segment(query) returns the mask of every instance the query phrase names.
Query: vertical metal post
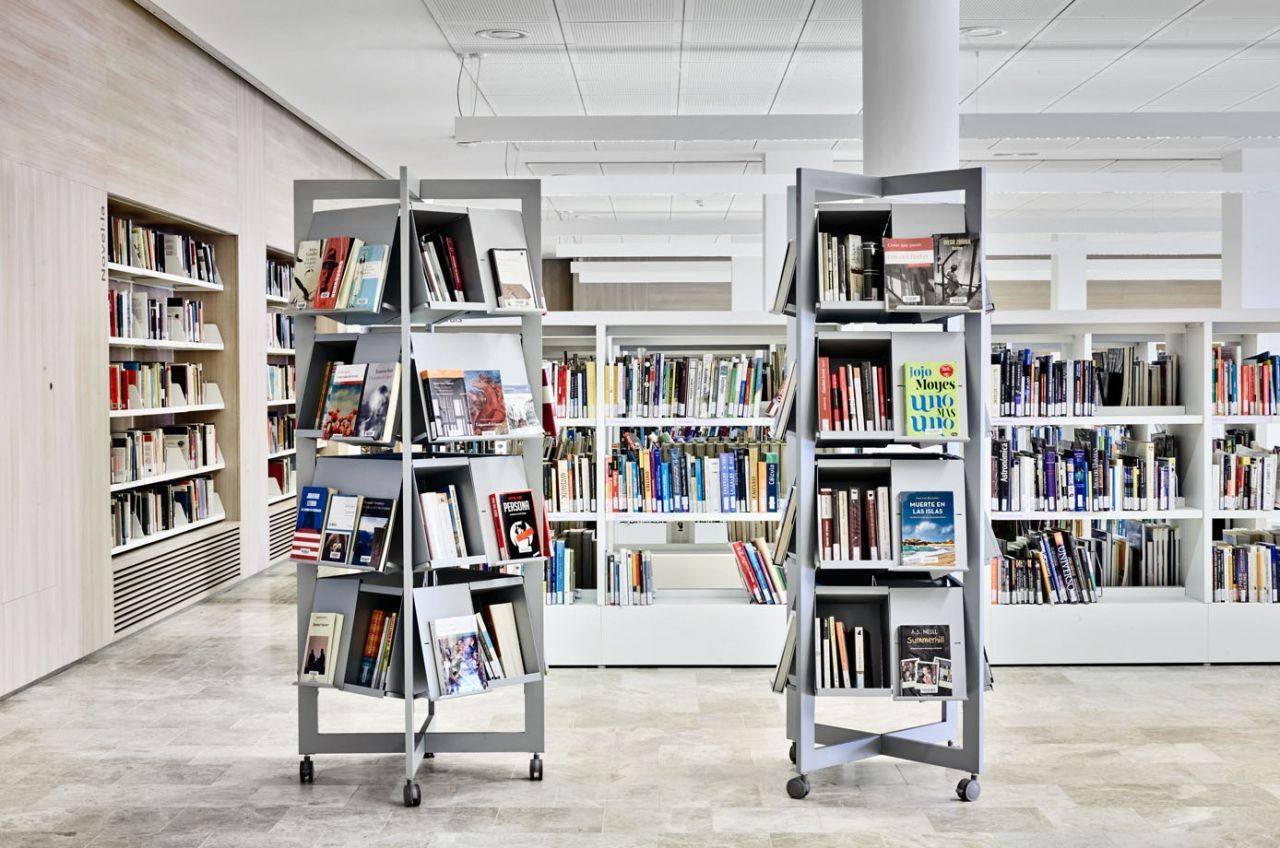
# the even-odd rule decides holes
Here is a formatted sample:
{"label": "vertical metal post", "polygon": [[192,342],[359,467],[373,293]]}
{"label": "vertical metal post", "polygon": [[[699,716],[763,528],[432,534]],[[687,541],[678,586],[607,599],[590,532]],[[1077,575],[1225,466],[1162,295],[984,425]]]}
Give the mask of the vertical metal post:
{"label": "vertical metal post", "polygon": [[412,782],[416,774],[416,755],[414,709],[414,660],[419,648],[412,636],[414,631],[413,590],[414,570],[412,521],[410,517],[414,508],[413,441],[411,409],[413,370],[410,330],[410,317],[412,309],[410,275],[412,249],[410,219],[411,214],[408,170],[403,165],[399,171],[400,314],[399,318],[401,369],[400,432],[402,471],[402,485],[400,511],[402,551],[403,589],[401,624],[403,634],[405,747],[406,782]]}

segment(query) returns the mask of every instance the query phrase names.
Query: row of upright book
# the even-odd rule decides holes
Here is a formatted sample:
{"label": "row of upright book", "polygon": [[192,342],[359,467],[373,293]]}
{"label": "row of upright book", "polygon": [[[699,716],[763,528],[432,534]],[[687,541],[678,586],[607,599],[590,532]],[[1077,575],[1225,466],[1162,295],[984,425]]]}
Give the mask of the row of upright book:
{"label": "row of upright book", "polygon": [[[111,484],[134,482],[180,470],[194,470],[219,464],[221,460],[215,423],[180,424],[151,428],[139,428],[116,431],[111,434]],[[182,462],[181,466],[173,467],[173,462]]]}
{"label": "row of upright book", "polygon": [[170,231],[162,227],[145,225],[124,216],[110,215],[108,222],[108,261],[141,269],[176,275],[214,284],[221,284],[212,243]]}
{"label": "row of upright book", "polygon": [[597,509],[595,442],[596,435],[594,429],[565,428],[560,431],[554,440],[546,440],[543,469],[544,477],[544,501],[548,512],[593,512]]}
{"label": "row of upright book", "polygon": [[1254,510],[1276,510],[1277,466],[1280,449],[1263,447],[1251,441],[1249,432],[1228,431],[1226,437],[1214,439],[1210,491],[1217,509],[1225,511]]}
{"label": "row of upright book", "polygon": [[113,338],[184,343],[205,343],[204,305],[202,301],[178,296],[154,297],[145,289],[129,289],[113,287],[108,292],[109,335]]}
{"label": "row of upright book", "polygon": [[120,492],[111,494],[112,543],[117,547],[140,541],[147,537],[214,516],[214,486],[212,477],[201,475],[174,482]]}
{"label": "row of upright book", "polygon": [[287,363],[267,363],[267,401],[273,401],[296,400],[296,370],[293,362]]}
{"label": "row of upright book", "polygon": [[169,362],[114,361],[109,364],[109,398],[111,411],[159,409],[178,406],[205,404],[206,387],[203,364],[192,362]]}
{"label": "row of upright book", "polygon": [[1217,603],[1280,603],[1280,532],[1273,530],[1238,528],[1229,528],[1223,531],[1223,540],[1214,543],[1211,552],[1212,600]]}
{"label": "row of upright book", "polygon": [[1211,394],[1214,415],[1260,415],[1267,416],[1280,414],[1280,359],[1268,351],[1245,357],[1239,343],[1213,343],[1212,348]]}
{"label": "row of upright book", "polygon": [[1180,399],[1178,357],[1175,353],[1157,353],[1153,361],[1146,361],[1140,347],[1128,346],[1095,351],[1090,359],[1064,359],[1057,353],[997,346],[991,353],[990,404],[993,412],[1004,417],[1065,416],[1092,416],[1102,407],[1161,406],[1177,405]]}
{"label": "row of upright book", "polygon": [[657,418],[692,418],[759,417],[764,415],[781,382],[785,364],[781,347],[772,346],[751,353],[681,356],[641,349],[636,352],[619,355],[613,363],[606,365],[604,376],[604,403],[606,415],[620,417]]}
{"label": "row of upright book", "polygon": [[774,513],[778,508],[781,443],[754,443],[744,447],[722,446],[714,442],[680,444],[663,444],[652,434],[643,444],[634,438],[625,441],[607,461],[605,498],[612,512],[624,513]]}

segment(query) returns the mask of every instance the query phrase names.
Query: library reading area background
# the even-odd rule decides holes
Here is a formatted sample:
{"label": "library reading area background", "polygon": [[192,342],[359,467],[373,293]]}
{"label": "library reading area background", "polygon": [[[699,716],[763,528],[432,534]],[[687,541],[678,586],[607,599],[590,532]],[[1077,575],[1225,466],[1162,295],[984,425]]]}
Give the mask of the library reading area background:
{"label": "library reading area background", "polygon": [[1280,842],[1280,3],[1269,0],[245,0],[0,0],[0,357],[4,359],[0,478],[0,848],[314,848],[997,846],[1012,848],[1263,848]]}

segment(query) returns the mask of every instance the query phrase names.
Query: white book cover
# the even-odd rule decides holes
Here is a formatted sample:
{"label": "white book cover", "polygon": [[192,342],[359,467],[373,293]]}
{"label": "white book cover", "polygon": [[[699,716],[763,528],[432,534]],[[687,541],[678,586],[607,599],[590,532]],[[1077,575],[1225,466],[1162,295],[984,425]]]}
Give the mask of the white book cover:
{"label": "white book cover", "polygon": [[336,613],[312,612],[309,621],[301,668],[299,674],[299,683],[303,685],[324,686],[332,685],[338,660],[337,654],[342,631],[343,615]]}
{"label": "white book cover", "polygon": [[526,673],[513,605],[509,603],[491,604],[489,611],[493,626],[493,635],[501,664],[508,677],[520,677]]}

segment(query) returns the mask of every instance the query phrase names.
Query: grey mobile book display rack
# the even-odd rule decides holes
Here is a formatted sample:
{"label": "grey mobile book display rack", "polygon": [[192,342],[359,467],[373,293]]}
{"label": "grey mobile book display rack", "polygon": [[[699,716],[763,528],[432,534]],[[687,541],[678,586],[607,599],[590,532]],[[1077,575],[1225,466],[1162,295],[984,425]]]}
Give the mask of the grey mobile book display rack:
{"label": "grey mobile book display rack", "polygon": [[[788,345],[796,362],[797,387],[792,418],[796,452],[796,518],[786,577],[797,626],[794,665],[786,687],[787,731],[797,775],[786,783],[793,799],[809,794],[808,772],[880,755],[969,772],[956,789],[961,800],[977,799],[982,758],[984,636],[983,547],[988,535],[984,481],[987,475],[986,440],[981,438],[989,346],[985,311],[957,312],[957,307],[935,306],[887,311],[884,302],[818,303],[818,232],[857,234],[864,238],[929,236],[940,233],[983,233],[983,171],[971,169],[880,178],[799,168],[795,188],[796,267]],[[951,490],[955,507],[955,562],[950,568],[903,569],[897,561],[822,561],[819,557],[818,486],[844,480],[874,481],[889,488],[894,553],[901,556],[898,498],[903,491]],[[946,624],[950,629],[953,684],[951,696],[919,698],[941,702],[938,722],[874,733],[816,722],[817,699],[834,696],[902,698],[898,687],[897,628],[903,625]],[[895,425],[893,432],[819,432],[817,378],[819,352],[862,358],[871,353],[891,366]],[[950,361],[961,363],[959,438],[931,441],[905,435],[903,361]],[[815,616],[830,616],[865,628],[870,688],[824,688],[815,671]],[[910,197],[910,203],[862,204],[849,201]],[[922,202],[925,195],[946,192],[945,204]],[[963,195],[963,211],[955,204],[956,195]]]}
{"label": "grey mobile book display rack", "polygon": [[[379,312],[295,310],[300,414],[297,434],[298,486],[329,486],[340,493],[397,499],[385,572],[340,565],[348,574],[320,577],[318,562],[297,561],[299,658],[304,650],[311,611],[343,613],[343,626],[335,655],[334,688],[347,693],[404,700],[404,729],[384,732],[319,732],[319,687],[298,686],[300,780],[314,781],[313,755],[399,753],[405,757],[404,804],[418,807],[422,796],[415,776],[423,760],[439,753],[522,752],[531,754],[530,779],[541,780],[544,737],[542,558],[521,559],[522,576],[473,569],[476,565],[502,565],[493,533],[488,494],[531,488],[538,516],[545,515],[541,492],[541,431],[432,440],[420,373],[430,367],[499,368],[525,378],[539,400],[541,391],[541,311],[499,309],[488,248],[528,248],[532,280],[541,301],[541,201],[538,180],[422,180],[414,189],[404,168],[398,179],[295,181],[295,241],[335,236],[351,236],[391,246],[385,292]],[[430,645],[429,621],[476,612],[475,603],[511,603],[525,673],[490,681],[490,687],[523,686],[524,729],[510,732],[441,732],[431,728],[442,693]],[[326,362],[400,362],[401,381],[397,428],[389,443],[339,438],[366,451],[360,456],[317,456],[317,410]],[[455,486],[471,557],[431,560],[417,493],[430,483]],[[455,236],[467,302],[429,302],[417,234],[431,230]],[[358,684],[363,631],[373,610],[398,613],[389,671],[379,689]],[[435,334],[436,324],[499,315],[520,318],[518,335]],[[521,456],[471,456],[442,453],[440,447],[449,442],[520,442]],[[519,199],[522,211],[442,207],[421,202]],[[316,334],[319,315],[362,328],[363,332]],[[426,700],[425,717],[414,710],[417,699]],[[316,210],[317,203],[355,206]]]}

